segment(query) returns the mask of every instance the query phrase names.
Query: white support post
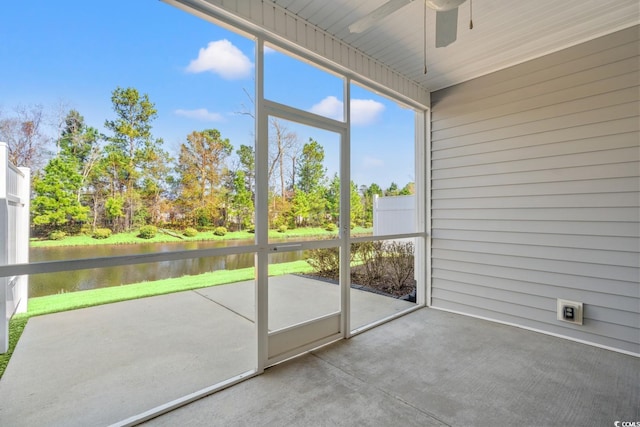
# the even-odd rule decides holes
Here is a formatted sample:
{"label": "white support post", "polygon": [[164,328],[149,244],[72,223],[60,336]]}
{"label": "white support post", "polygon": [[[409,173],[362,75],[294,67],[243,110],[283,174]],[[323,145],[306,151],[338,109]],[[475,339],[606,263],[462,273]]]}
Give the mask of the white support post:
{"label": "white support post", "polygon": [[425,302],[426,306],[431,306],[432,282],[431,249],[432,244],[431,239],[432,234],[431,223],[431,205],[432,201],[431,182],[431,110],[429,109],[424,111],[422,127],[424,133],[421,138],[424,143],[424,177],[425,181],[423,194],[425,198],[423,205],[425,210],[423,217],[425,224],[425,240],[424,244],[426,277],[426,285]]}
{"label": "white support post", "polygon": [[341,227],[340,234],[341,238],[340,257],[340,280],[339,280],[341,292],[341,316],[342,322],[341,327],[343,339],[351,337],[351,322],[350,315],[351,311],[350,302],[351,281],[350,276],[351,231],[350,226],[350,196],[351,192],[350,177],[350,154],[351,90],[350,92],[351,83],[350,79],[345,78],[343,83],[344,113],[346,127],[340,134],[340,222]]}
{"label": "white support post", "polygon": [[255,208],[256,216],[255,233],[258,250],[256,257],[256,278],[255,283],[257,354],[257,373],[263,373],[268,357],[268,230],[268,172],[267,168],[268,160],[268,120],[264,105],[264,40],[257,38],[256,43],[255,71],[256,87],[255,100],[256,130],[255,134],[256,194]]}
{"label": "white support post", "polygon": [[383,233],[379,230],[380,225],[379,210],[379,195],[375,193],[373,195],[373,235],[375,236],[379,236]]}
{"label": "white support post", "polygon": [[429,116],[429,110],[424,110],[415,113],[415,137],[416,169],[415,192],[416,196],[414,205],[416,230],[422,232],[424,237],[416,239],[414,262],[414,268],[416,283],[416,304],[430,306],[430,242],[429,237],[430,233],[429,220],[430,212],[429,203],[430,199],[429,152],[429,134],[428,130]]}
{"label": "white support post", "polygon": [[[16,220],[16,242],[17,246],[16,259],[16,264],[25,264],[29,262],[30,215],[30,194],[31,190],[30,169],[22,167],[18,169],[22,172],[23,176],[19,186],[20,207]],[[21,275],[18,279],[16,298],[18,298],[18,302],[15,313],[27,313],[28,303],[29,275]]]}
{"label": "white support post", "polygon": [[[8,149],[6,143],[0,142],[0,265],[6,265],[8,262],[9,241],[8,236],[8,211],[7,188],[8,162]],[[7,297],[8,277],[0,277],[0,354],[7,353],[9,344],[8,329],[10,314],[7,309]]]}

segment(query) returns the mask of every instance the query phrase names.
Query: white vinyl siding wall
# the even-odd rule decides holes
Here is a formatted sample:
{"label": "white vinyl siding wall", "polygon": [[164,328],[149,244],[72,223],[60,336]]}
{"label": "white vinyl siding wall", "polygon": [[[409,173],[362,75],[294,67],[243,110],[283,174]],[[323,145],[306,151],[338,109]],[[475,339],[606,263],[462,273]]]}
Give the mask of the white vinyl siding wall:
{"label": "white vinyl siding wall", "polygon": [[[633,27],[535,60],[432,93],[432,297],[431,306],[518,325],[636,354],[640,353],[640,200],[639,27]],[[556,298],[584,302],[584,326],[573,325],[556,320]]]}

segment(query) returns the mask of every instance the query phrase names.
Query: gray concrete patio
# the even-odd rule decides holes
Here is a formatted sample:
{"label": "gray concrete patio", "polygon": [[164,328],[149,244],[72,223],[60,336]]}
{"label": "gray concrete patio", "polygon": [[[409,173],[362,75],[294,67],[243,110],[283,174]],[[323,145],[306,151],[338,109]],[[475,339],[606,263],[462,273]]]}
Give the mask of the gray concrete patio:
{"label": "gray concrete patio", "polygon": [[[250,281],[42,316],[30,319],[0,383],[0,426],[78,426],[109,425],[254,369],[256,365],[256,344],[254,318],[254,282]],[[333,284],[298,276],[288,275],[269,279],[269,329],[274,330],[339,310],[339,287]],[[359,326],[384,318],[414,305],[408,302],[352,289],[353,311],[353,325]]]}
{"label": "gray concrete patio", "polygon": [[[263,374],[145,423],[150,426],[447,426],[610,426],[616,421],[640,421],[640,362],[638,358],[521,329],[431,309],[422,309],[347,340],[335,343],[269,369]],[[248,282],[90,308],[31,319],[0,385],[0,426],[107,426],[253,368],[255,347],[252,305],[252,283]],[[301,283],[285,277],[270,284],[272,329],[308,318],[315,308],[331,309],[335,298],[318,298],[338,291],[336,286],[321,282],[309,283],[298,295],[296,310],[286,310],[292,287]],[[367,304],[356,304],[355,323],[363,323],[407,307],[408,303],[354,290],[351,297]]]}
{"label": "gray concrete patio", "polygon": [[512,426],[614,426],[615,421],[640,421],[640,359],[634,357],[546,335],[455,314],[424,308],[345,341],[336,343],[267,370],[264,374],[145,423],[149,426],[463,426],[493,427]]}

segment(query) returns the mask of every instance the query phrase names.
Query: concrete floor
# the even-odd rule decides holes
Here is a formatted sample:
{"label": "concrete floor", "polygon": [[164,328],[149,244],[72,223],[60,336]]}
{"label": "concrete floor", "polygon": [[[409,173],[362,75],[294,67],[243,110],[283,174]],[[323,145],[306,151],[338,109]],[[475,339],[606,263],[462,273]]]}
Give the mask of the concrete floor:
{"label": "concrete floor", "polygon": [[[0,426],[96,426],[112,424],[256,368],[256,339],[254,319],[254,282],[251,281],[111,304],[32,318],[28,323],[0,382]],[[278,276],[269,280],[269,329],[274,330],[339,310],[339,286],[297,276]],[[352,290],[354,324],[358,326],[377,320],[414,306],[410,303],[357,290]]]}
{"label": "concrete floor", "polygon": [[519,426],[614,426],[615,421],[640,421],[640,359],[630,356],[525,330],[431,309],[422,309],[345,341],[336,343],[267,370],[264,374],[147,422],[147,426],[476,426],[482,427]]}
{"label": "concrete floor", "polygon": [[[633,357],[537,333],[431,309],[422,309],[345,341],[341,341],[268,369],[264,374],[146,422],[150,426],[439,426],[611,426],[616,421],[640,421],[640,359]],[[30,319],[0,386],[0,426],[98,426],[116,423],[255,367],[255,346],[251,283],[246,283],[136,300]],[[318,307],[331,310],[336,301],[337,286],[324,283],[307,283],[304,289],[298,279],[286,278],[270,283],[271,330],[305,319]],[[352,290],[355,326],[407,308],[410,303]]]}

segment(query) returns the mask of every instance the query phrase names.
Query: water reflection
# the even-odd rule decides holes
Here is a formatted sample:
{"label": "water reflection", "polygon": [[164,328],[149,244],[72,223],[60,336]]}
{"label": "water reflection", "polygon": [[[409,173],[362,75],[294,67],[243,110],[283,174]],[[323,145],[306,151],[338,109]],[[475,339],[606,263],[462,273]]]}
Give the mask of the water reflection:
{"label": "water reflection", "polygon": [[[135,265],[32,275],[29,280],[29,298],[59,293],[108,287],[199,274],[221,270],[232,270],[254,266],[254,253],[246,253],[214,257],[177,260]],[[30,248],[30,262],[50,261],[55,260],[129,255],[158,252],[215,248],[220,247],[249,245],[254,244],[252,240],[246,241],[207,242],[150,243],[135,245],[104,245],[89,247]],[[269,260],[273,263],[289,262],[303,259],[303,251],[295,251],[275,254]]]}

